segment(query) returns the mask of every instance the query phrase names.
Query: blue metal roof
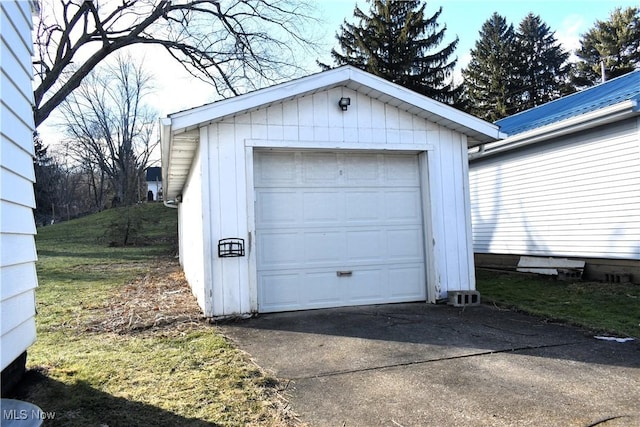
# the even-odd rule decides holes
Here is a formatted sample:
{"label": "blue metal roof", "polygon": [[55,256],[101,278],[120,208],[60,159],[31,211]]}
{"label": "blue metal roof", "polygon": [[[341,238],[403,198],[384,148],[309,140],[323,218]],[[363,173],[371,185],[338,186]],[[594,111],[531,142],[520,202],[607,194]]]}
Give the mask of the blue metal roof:
{"label": "blue metal roof", "polygon": [[640,100],[640,69],[598,85],[502,119],[494,123],[500,127],[500,131],[510,136],[593,111],[629,100]]}

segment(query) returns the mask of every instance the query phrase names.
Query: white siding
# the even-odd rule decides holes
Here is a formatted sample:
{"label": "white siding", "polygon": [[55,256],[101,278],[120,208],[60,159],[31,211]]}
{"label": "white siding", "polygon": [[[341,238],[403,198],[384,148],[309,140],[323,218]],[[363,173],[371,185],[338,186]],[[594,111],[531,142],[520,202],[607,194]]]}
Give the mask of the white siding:
{"label": "white siding", "polygon": [[474,249],[479,253],[520,254],[548,256],[568,256],[600,258],[640,259],[640,137],[637,118],[621,122],[519,150],[473,162],[470,170]]}
{"label": "white siding", "polygon": [[431,202],[432,219],[434,228],[433,235],[435,250],[435,262],[439,269],[440,276],[436,279],[441,286],[440,298],[446,298],[446,290],[475,290],[475,270],[471,252],[464,249],[470,247],[472,239],[470,213],[467,153],[467,141],[464,135],[440,127],[438,132],[430,137],[439,139],[437,155],[429,160],[429,178],[432,191]]}
{"label": "white siding", "polygon": [[[421,167],[423,176],[423,195],[428,226],[425,235],[428,262],[427,271],[429,286],[428,297],[430,301],[446,296],[447,290],[474,289],[473,261],[470,249],[470,210],[464,194],[468,191],[466,171],[466,137],[345,87],[338,87],[237,115],[202,128],[200,141],[203,173],[203,209],[205,217],[203,235],[212,247],[204,267],[204,284],[212,287],[212,299],[205,310],[208,315],[229,315],[257,311],[256,288],[249,282],[255,279],[255,260],[251,252],[255,246],[253,215],[253,195],[251,142],[260,141],[262,147],[269,146],[270,141],[279,146],[296,148],[308,144],[329,149],[369,149],[387,146],[395,149],[404,148],[418,152],[428,145],[432,147]],[[247,241],[248,256],[236,258],[218,258],[216,245],[221,238],[242,237]],[[342,97],[351,97],[351,105],[345,113],[338,108],[337,101]],[[180,212],[190,211],[195,202],[186,201]],[[188,260],[182,256],[185,267]],[[188,220],[180,220],[183,226]]]}
{"label": "white siding", "polygon": [[237,122],[223,122],[207,127],[208,141],[208,168],[209,174],[208,185],[209,193],[207,197],[210,202],[205,208],[209,212],[210,229],[207,235],[212,246],[211,269],[211,279],[213,286],[213,312],[217,315],[222,314],[226,315],[248,313],[256,309],[250,305],[252,297],[249,291],[249,278],[248,257],[224,258],[217,257],[217,247],[219,240],[227,238],[243,238],[248,246],[250,238],[248,236],[247,168],[244,142],[252,133],[252,125],[264,132],[268,131],[265,124],[265,111],[257,111],[252,122],[247,122],[248,114],[240,115]]}
{"label": "white siding", "polygon": [[179,251],[180,261],[186,277],[199,304],[203,311],[207,312],[206,301],[207,289],[205,278],[205,269],[204,235],[203,228],[202,171],[201,156],[197,150],[187,183],[183,190],[182,201],[179,205],[178,225],[179,233]]}
{"label": "white siding", "polygon": [[32,161],[33,149],[32,133],[34,128],[32,108],[31,65],[32,48],[31,35],[31,14],[29,2],[0,2],[0,36],[1,40],[0,57],[0,217],[0,262],[1,346],[1,368],[3,369],[28,348],[35,340],[35,290],[37,283],[35,268],[36,255],[34,238],[35,228],[32,210],[35,206],[33,189],[34,173]]}

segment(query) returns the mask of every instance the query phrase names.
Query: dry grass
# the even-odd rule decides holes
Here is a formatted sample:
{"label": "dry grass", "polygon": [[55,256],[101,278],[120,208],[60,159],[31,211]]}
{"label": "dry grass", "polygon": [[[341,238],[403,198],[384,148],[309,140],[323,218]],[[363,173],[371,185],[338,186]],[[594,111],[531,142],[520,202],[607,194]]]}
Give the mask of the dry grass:
{"label": "dry grass", "polygon": [[91,332],[124,334],[139,331],[155,331],[163,329],[181,330],[200,325],[206,321],[201,312],[179,266],[174,262],[155,262],[155,264],[148,273],[136,281],[123,287],[115,297],[93,310],[91,315],[84,326],[86,331]]}

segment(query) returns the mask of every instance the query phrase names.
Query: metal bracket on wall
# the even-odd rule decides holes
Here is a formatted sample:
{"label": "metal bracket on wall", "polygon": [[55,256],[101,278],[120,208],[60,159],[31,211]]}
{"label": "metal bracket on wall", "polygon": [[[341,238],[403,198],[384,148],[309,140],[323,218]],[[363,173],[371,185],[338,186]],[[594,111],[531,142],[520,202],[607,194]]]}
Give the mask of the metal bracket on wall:
{"label": "metal bracket on wall", "polygon": [[225,238],[218,241],[218,256],[222,258],[225,257],[238,257],[245,256],[245,250],[244,239],[238,238]]}

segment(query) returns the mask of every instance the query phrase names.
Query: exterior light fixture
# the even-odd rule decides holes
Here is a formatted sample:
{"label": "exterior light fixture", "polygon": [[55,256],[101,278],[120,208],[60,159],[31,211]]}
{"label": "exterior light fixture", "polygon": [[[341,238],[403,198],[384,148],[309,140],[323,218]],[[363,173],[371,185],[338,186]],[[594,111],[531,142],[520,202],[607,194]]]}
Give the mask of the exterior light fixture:
{"label": "exterior light fixture", "polygon": [[349,105],[350,105],[350,98],[346,97],[341,97],[338,103],[338,104],[342,111],[346,111],[347,110]]}

